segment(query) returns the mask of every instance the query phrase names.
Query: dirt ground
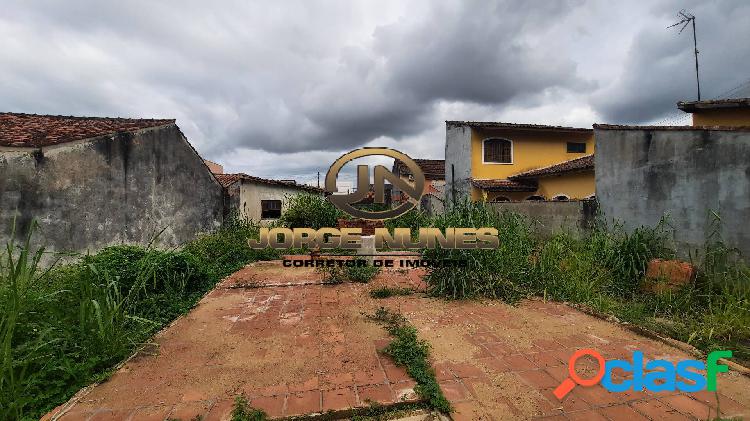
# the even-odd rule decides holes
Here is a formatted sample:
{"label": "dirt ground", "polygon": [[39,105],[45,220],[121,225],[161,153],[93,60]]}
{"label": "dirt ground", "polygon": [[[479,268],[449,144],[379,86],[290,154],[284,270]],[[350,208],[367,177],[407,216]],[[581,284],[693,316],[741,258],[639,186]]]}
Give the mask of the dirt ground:
{"label": "dirt ground", "polygon": [[[560,403],[551,392],[567,375],[567,360],[577,348],[595,348],[606,358],[628,358],[634,349],[643,350],[648,359],[690,359],[686,353],[561,304],[527,301],[516,307],[496,301],[447,301],[429,298],[421,294],[377,300],[369,297],[370,289],[383,285],[400,285],[422,290],[421,270],[385,270],[369,284],[321,285],[321,274],[310,268],[282,268],[280,262],[262,262],[246,267],[222,282],[190,312],[160,333],[144,350],[122,366],[108,381],[91,388],[46,417],[67,420],[148,420],[181,419],[228,420],[235,395],[245,395],[252,406],[264,409],[272,418],[345,410],[378,402],[386,405],[417,398],[413,390],[414,384],[405,371],[377,351],[390,341],[382,328],[363,317],[381,306],[402,312],[419,330],[420,336],[432,344],[432,363],[443,391],[455,407],[454,419],[487,420],[544,418],[561,419],[659,420],[704,419],[716,416],[717,396],[723,415],[750,415],[750,379],[733,372],[720,375],[718,395],[702,392],[692,394],[639,392],[609,393],[600,386],[578,387]],[[594,367],[583,360],[576,369],[584,378]]]}

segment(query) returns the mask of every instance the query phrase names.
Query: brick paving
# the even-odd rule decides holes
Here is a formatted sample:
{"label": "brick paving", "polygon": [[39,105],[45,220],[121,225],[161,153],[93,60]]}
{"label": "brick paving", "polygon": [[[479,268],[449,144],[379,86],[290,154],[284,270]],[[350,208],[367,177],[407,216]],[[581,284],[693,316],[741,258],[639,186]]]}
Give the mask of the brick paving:
{"label": "brick paving", "polygon": [[[135,356],[107,381],[91,389],[61,415],[63,420],[147,420],[182,419],[227,420],[236,395],[245,395],[252,404],[275,418],[349,409],[375,402],[386,404],[415,399],[414,384],[405,371],[377,351],[389,343],[382,329],[361,315],[382,305],[403,313],[432,345],[432,363],[444,394],[454,404],[453,420],[543,419],[592,420],[684,420],[705,419],[717,416],[717,396],[707,391],[693,394],[640,392],[610,393],[600,386],[576,388],[561,402],[551,392],[567,375],[567,360],[577,348],[596,348],[606,358],[623,358],[639,348],[650,358],[682,359],[690,357],[678,350],[560,304],[528,301],[514,307],[495,301],[444,301],[416,295],[378,300],[369,298],[369,289],[384,284],[422,288],[418,270],[385,272],[369,284],[320,285],[320,275],[311,270],[283,268],[277,262],[251,265],[229,278],[203,299],[195,309],[153,338],[158,351]],[[718,400],[723,416],[750,416],[750,379],[732,372],[720,375]],[[594,367],[582,359],[575,368],[584,378]]]}

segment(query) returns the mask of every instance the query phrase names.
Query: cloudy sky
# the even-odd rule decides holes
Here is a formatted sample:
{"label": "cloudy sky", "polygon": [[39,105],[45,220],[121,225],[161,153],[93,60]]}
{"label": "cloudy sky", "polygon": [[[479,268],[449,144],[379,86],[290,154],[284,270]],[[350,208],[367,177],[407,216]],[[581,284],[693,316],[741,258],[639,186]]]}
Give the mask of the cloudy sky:
{"label": "cloudy sky", "polygon": [[125,2],[4,0],[0,17],[0,110],[46,114],[173,118],[204,157],[224,164],[228,172],[241,171],[264,177],[289,178],[310,182],[343,152],[365,145],[394,147],[414,157],[444,158],[444,120],[480,120],[585,126],[595,123],[689,122],[675,109],[675,101],[696,98],[691,32],[665,28],[678,20],[677,12],[684,7],[697,16],[703,98],[713,98],[750,80],[750,4],[747,0],[622,2],[577,0],[541,1],[434,0],[366,1],[134,1]]}

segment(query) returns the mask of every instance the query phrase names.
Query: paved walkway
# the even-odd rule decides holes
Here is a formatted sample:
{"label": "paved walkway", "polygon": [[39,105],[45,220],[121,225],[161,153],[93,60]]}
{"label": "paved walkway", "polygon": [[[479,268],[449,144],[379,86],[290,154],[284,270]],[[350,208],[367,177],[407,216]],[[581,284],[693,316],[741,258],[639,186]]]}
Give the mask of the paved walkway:
{"label": "paved walkway", "polygon": [[[397,284],[421,288],[420,270],[384,272],[370,284],[319,285],[320,275],[309,269],[282,268],[278,262],[262,262],[239,271],[206,296],[194,310],[155,337],[154,343],[118,370],[110,380],[91,389],[64,410],[63,420],[163,420],[167,418],[189,420],[202,415],[204,420],[228,420],[235,395],[246,395],[251,405],[265,410],[272,418],[344,410],[377,402],[384,404],[415,400],[414,383],[405,372],[377,351],[389,342],[382,328],[361,316],[382,305],[401,312],[420,330],[420,336],[432,344],[433,364],[443,391],[456,408],[453,419],[484,420],[546,418],[550,419],[671,420],[706,419],[716,415],[716,396],[706,393],[690,394],[610,393],[598,386],[588,388],[578,387],[561,403],[551,393],[566,375],[568,357],[579,347],[597,348],[606,358],[623,357],[640,348],[650,358],[680,359],[689,357],[679,351],[563,305],[530,301],[515,308],[499,302],[452,302],[427,298],[418,295],[375,300],[367,294],[373,286]],[[750,380],[735,373],[720,374],[718,398],[724,415],[750,415]],[[582,364],[577,369],[582,373],[592,368]]]}

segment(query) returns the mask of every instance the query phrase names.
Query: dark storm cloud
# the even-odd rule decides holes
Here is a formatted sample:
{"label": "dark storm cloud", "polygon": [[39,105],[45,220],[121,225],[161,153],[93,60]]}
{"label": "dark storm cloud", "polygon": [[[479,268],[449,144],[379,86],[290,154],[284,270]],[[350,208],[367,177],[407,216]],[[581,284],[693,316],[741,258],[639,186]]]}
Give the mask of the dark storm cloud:
{"label": "dark storm cloud", "polygon": [[407,13],[392,23],[371,28],[369,41],[348,43],[348,20],[356,18],[357,10],[341,10],[341,3],[322,2],[322,8],[308,2],[223,5],[213,10],[204,3],[172,4],[146,2],[110,4],[76,1],[72,2],[12,3],[3,23],[18,43],[14,52],[24,52],[31,57],[5,58],[2,108],[34,112],[172,116],[209,154],[239,147],[278,152],[349,149],[380,137],[400,138],[424,132],[435,124],[434,107],[440,100],[501,105],[518,96],[532,95],[550,87],[586,87],[573,61],[538,46],[532,48],[523,32],[540,32],[581,2],[555,1],[530,5],[526,2],[461,2],[427,3],[413,17]]}
{"label": "dark storm cloud", "polygon": [[594,122],[645,122],[674,110],[674,102],[694,96],[690,34],[665,30],[682,6],[697,14],[702,77],[707,97],[748,78],[750,26],[746,25],[750,4],[740,1],[679,3],[671,0],[646,4],[587,1],[345,1],[223,2],[214,5],[198,0],[177,2],[5,1],[0,16],[0,110],[40,113],[113,116],[173,117],[199,151],[208,158],[233,162],[232,156],[244,157],[235,169],[284,177],[326,168],[337,153],[374,142],[437,159],[443,154],[444,119],[486,119],[586,126]]}
{"label": "dark storm cloud", "polygon": [[717,2],[668,2],[653,9],[649,27],[637,34],[629,50],[622,74],[609,88],[597,93],[592,101],[605,121],[617,123],[635,123],[655,120],[676,113],[676,101],[695,100],[697,95],[694,64],[692,28],[688,27],[679,35],[679,28],[665,29],[669,25],[680,20],[675,13],[685,7],[696,16],[701,83],[702,99],[712,99],[749,78],[748,67],[750,59],[750,26],[747,19],[750,14],[750,3],[744,0],[725,0]]}
{"label": "dark storm cloud", "polygon": [[533,94],[552,87],[565,87],[573,89],[586,89],[592,86],[576,73],[576,63],[564,55],[542,44],[533,46],[527,39],[530,34],[541,35],[549,27],[558,25],[562,18],[582,2],[552,1],[548,2],[469,2],[457,7],[442,7],[438,3],[431,14],[414,25],[394,25],[376,30],[377,48],[386,58],[395,86],[427,101],[440,99],[501,105],[520,95]]}

